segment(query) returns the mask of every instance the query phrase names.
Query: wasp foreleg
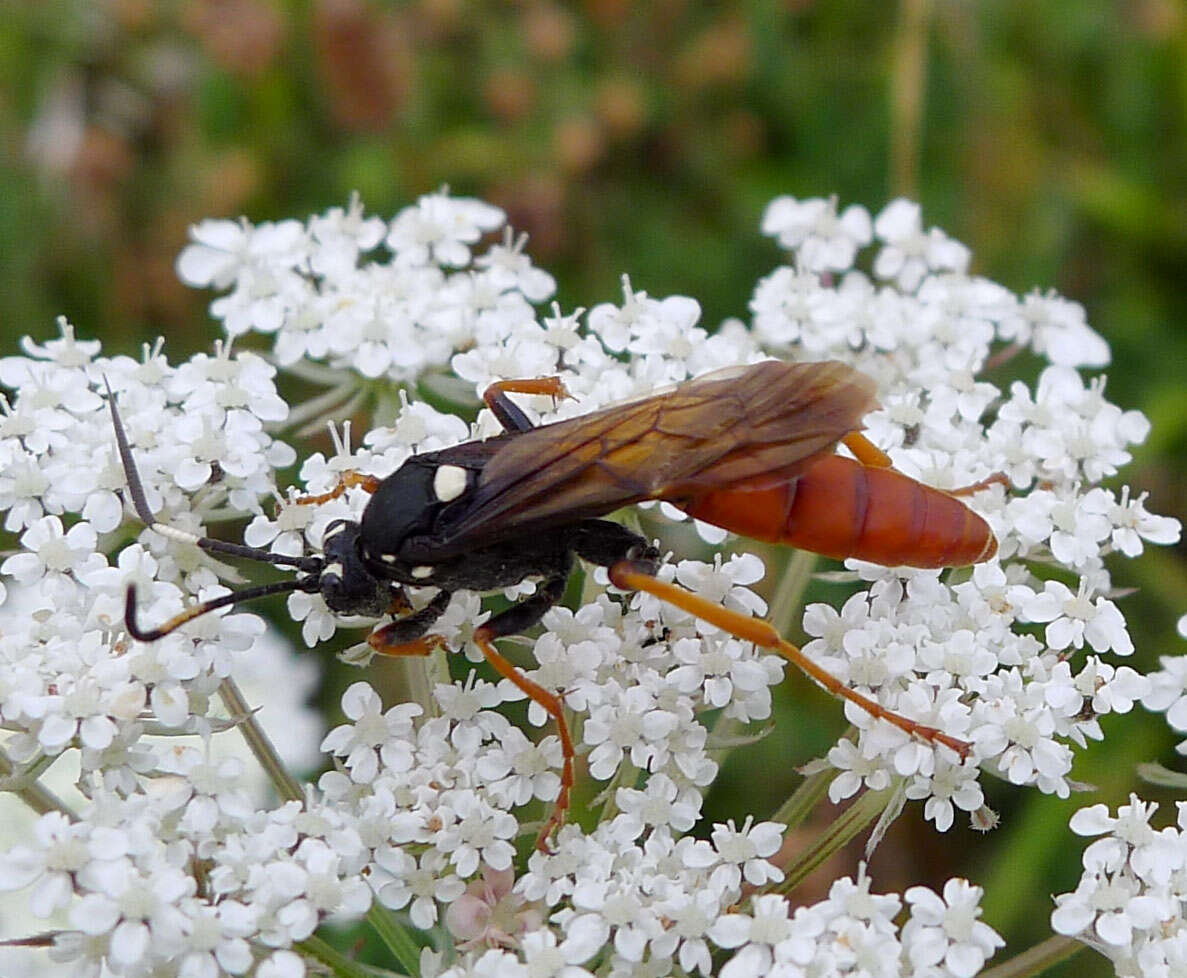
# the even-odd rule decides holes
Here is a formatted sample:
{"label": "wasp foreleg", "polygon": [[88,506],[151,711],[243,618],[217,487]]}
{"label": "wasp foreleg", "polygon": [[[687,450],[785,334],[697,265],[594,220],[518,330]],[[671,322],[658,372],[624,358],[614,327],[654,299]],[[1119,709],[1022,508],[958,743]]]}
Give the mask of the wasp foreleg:
{"label": "wasp foreleg", "polygon": [[447,609],[452,595],[447,591],[440,591],[425,607],[402,618],[375,630],[366,641],[380,654],[391,656],[426,655],[445,644],[443,637],[425,634]]}

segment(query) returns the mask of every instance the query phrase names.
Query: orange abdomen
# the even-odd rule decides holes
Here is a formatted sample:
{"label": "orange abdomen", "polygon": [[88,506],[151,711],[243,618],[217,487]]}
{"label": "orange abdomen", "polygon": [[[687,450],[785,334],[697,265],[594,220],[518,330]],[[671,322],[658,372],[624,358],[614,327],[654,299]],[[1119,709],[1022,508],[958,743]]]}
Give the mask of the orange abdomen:
{"label": "orange abdomen", "polygon": [[711,491],[680,507],[698,519],[754,539],[787,544],[839,559],[852,557],[890,566],[904,565],[922,568],[961,566],[987,560],[996,553],[997,543],[987,523],[960,500],[891,469],[868,466],[834,454],[812,463],[796,479],[754,488],[738,487]]}

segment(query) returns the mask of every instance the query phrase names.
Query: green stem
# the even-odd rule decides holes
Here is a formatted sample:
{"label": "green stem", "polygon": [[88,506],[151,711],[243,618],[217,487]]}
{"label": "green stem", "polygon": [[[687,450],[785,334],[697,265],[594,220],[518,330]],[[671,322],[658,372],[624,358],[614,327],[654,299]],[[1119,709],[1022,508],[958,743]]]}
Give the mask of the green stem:
{"label": "green stem", "polygon": [[77,821],[78,817],[69,806],[41,783],[38,778],[43,771],[51,765],[53,758],[43,757],[27,768],[18,770],[6,753],[0,750],[0,790],[13,793],[38,815],[42,815],[52,812],[62,813],[72,822]]}
{"label": "green stem", "polygon": [[818,559],[816,555],[807,551],[796,550],[787,562],[770,602],[770,622],[780,635],[786,635],[802,608],[803,597]]}
{"label": "green stem", "polygon": [[771,820],[784,824],[789,831],[801,825],[808,815],[824,797],[830,784],[839,772],[830,768],[805,777],[792,794],[772,816]]}
{"label": "green stem", "polygon": [[855,837],[877,818],[893,794],[893,790],[888,788],[881,791],[867,791],[840,816],[833,821],[794,861],[785,868],[785,879],[774,889],[784,894],[789,893],[826,860]]}
{"label": "green stem", "polygon": [[379,978],[397,973],[361,963],[345,955],[324,940],[316,936],[312,936],[295,944],[297,950],[327,966],[339,978]]}
{"label": "green stem", "polygon": [[890,85],[890,101],[891,157],[890,164],[892,196],[905,196],[918,200],[919,168],[923,107],[927,68],[927,45],[931,8],[931,0],[905,0],[901,5],[895,40]]}
{"label": "green stem", "polygon": [[304,425],[295,432],[294,437],[303,439],[324,431],[327,422],[332,421],[336,424],[344,424],[355,414],[359,411],[370,395],[369,389],[361,387],[353,393],[348,401],[327,412],[324,416],[315,418]]}
{"label": "green stem", "polygon": [[304,801],[304,794],[300,785],[285,767],[278,753],[259,723],[254,711],[250,709],[233,678],[227,677],[220,683],[219,694],[230,716],[238,725],[252,753],[261,765],[282,801]]}
{"label": "green stem", "polygon": [[1040,975],[1050,968],[1072,957],[1087,946],[1069,937],[1054,935],[1041,943],[988,970],[981,972],[980,978],[1028,978]]}
{"label": "green stem", "polygon": [[283,424],[286,431],[302,427],[326,415],[335,408],[357,394],[359,382],[352,377],[348,381],[338,384],[330,390],[311,398],[292,409]]}
{"label": "green stem", "polygon": [[[426,656],[406,657],[398,660],[404,671],[404,679],[410,700],[420,705],[426,719],[438,716],[437,704],[432,692],[434,685],[441,677],[440,669],[441,661],[447,653],[439,648]],[[444,679],[448,682],[448,668],[446,664]]]}
{"label": "green stem", "polygon": [[392,912],[374,900],[366,916],[369,923],[384,944],[404,969],[406,974],[415,978],[419,978],[421,947],[412,937],[410,931],[396,920]]}
{"label": "green stem", "polygon": [[612,820],[619,812],[616,797],[617,788],[625,783],[634,786],[638,774],[638,770],[629,759],[625,758],[618,768],[610,781],[601,792],[605,797],[598,819],[598,824]]}

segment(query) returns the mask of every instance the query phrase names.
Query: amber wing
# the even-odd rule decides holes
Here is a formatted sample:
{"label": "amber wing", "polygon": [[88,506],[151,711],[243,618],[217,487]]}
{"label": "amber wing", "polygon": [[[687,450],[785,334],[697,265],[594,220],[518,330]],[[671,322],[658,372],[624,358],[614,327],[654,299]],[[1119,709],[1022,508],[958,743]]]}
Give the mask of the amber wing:
{"label": "amber wing", "polygon": [[831,451],[841,437],[859,428],[862,417],[874,407],[874,381],[841,362],[792,363],[767,361],[752,365],[727,368],[691,380],[667,392],[607,407],[591,414],[540,427],[508,439],[486,463],[475,488],[453,514],[445,513],[441,555],[455,554],[515,534],[605,514],[623,506],[647,500],[686,501],[707,490],[793,478],[814,456]]}

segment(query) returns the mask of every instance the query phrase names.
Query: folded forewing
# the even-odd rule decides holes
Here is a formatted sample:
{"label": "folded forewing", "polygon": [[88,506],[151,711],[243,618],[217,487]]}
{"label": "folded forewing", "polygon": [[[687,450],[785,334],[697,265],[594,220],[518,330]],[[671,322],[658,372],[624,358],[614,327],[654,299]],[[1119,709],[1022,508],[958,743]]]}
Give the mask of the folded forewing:
{"label": "folded forewing", "polygon": [[445,520],[439,540],[442,552],[456,553],[485,541],[607,513],[639,501],[660,499],[680,503],[711,489],[794,477],[814,456],[830,451],[839,439],[860,427],[861,418],[874,407],[874,381],[841,362],[795,363],[767,361],[752,365],[727,368],[696,378],[664,393],[604,408],[591,414],[540,427],[506,440],[485,465],[474,489]]}

